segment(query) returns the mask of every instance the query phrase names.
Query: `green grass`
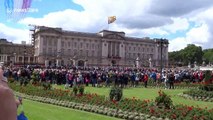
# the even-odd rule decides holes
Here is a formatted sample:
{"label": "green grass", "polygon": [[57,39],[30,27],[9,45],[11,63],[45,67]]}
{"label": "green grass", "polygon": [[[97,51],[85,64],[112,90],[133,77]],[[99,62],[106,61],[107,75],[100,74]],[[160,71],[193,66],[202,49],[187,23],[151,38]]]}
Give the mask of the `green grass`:
{"label": "green grass", "polygon": [[[185,99],[179,96],[176,96],[180,93],[184,93],[182,92],[188,90],[186,89],[176,89],[172,90],[168,89],[166,90],[162,89],[166,94],[170,95],[172,99],[174,104],[182,104],[190,106],[198,106],[202,108],[204,108],[206,107],[210,109],[213,108],[213,106],[212,102],[208,102],[198,101],[193,100]],[[158,91],[161,89],[149,88],[128,88],[123,90],[123,96],[127,98],[133,98],[133,97],[144,100],[145,99],[154,100],[158,95]],[[90,87],[86,87],[85,90],[85,92],[92,93],[98,93],[96,94],[108,96],[109,92],[110,89],[108,88],[102,87],[104,88]],[[64,86],[53,86],[59,88],[64,89]]]}
{"label": "green grass", "polygon": [[24,111],[29,120],[101,120],[118,120],[118,119],[111,117],[101,115],[87,112],[77,110],[73,110],[73,109],[56,106],[48,104],[41,103],[29,100],[25,100],[23,101],[24,105]]}

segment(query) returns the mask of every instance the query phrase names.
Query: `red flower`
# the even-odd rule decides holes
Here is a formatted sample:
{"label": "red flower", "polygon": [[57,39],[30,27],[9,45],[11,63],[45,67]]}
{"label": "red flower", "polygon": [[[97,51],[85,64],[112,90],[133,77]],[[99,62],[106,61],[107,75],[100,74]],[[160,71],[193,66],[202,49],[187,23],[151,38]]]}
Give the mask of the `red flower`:
{"label": "red flower", "polygon": [[116,104],[117,104],[117,101],[116,100],[112,100],[113,103]]}
{"label": "red flower", "polygon": [[193,110],[193,107],[190,107],[189,105],[188,110],[189,111]]}
{"label": "red flower", "polygon": [[154,113],[156,111],[152,108],[150,108],[150,113]]}
{"label": "red flower", "polygon": [[177,118],[176,114],[172,114],[172,119],[176,119]]}
{"label": "red flower", "polygon": [[163,94],[161,90],[158,91],[159,96],[162,96]]}

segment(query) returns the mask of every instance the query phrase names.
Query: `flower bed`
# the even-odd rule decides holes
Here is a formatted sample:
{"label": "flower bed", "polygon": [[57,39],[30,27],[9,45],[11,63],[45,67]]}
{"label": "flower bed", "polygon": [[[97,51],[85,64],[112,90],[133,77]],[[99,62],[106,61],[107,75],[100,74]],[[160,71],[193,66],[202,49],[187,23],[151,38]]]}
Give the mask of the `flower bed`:
{"label": "flower bed", "polygon": [[195,89],[191,89],[191,90],[184,92],[182,92],[184,93],[179,95],[185,98],[192,99],[199,101],[213,102],[213,92],[211,92],[203,90]]}
{"label": "flower bed", "polygon": [[[23,98],[35,101],[51,104],[55,105],[60,106],[66,107],[74,109],[83,110],[89,112],[98,113],[96,114],[101,114],[109,116],[114,117],[125,119],[140,120],[144,120],[148,119],[153,120],[163,120],[163,118],[157,118],[154,116],[149,115],[141,113],[136,112],[132,112],[124,111],[120,109],[107,108],[106,106],[100,105],[93,105],[81,103],[72,102],[68,101],[53,99],[44,97],[34,96],[24,94],[16,92],[16,96],[22,96]],[[168,117],[167,120],[169,120]]]}
{"label": "flower bed", "polygon": [[67,90],[54,89],[52,90],[44,90],[38,87],[29,86],[23,87],[21,87],[13,83],[11,84],[10,85],[13,90],[26,94],[26,98],[38,101],[67,107],[71,107],[77,109],[89,111],[107,115],[121,118],[126,119],[133,119],[137,120],[144,119],[184,119],[184,120],[189,119],[194,119],[213,120],[213,109],[210,110],[192,107],[180,105],[173,106],[171,109],[160,108],[156,105],[154,101],[145,100],[141,100],[134,98],[127,98],[123,99],[118,102],[113,100],[111,102],[108,97],[98,95],[96,94],[89,94],[77,95],[75,96],[71,91]]}

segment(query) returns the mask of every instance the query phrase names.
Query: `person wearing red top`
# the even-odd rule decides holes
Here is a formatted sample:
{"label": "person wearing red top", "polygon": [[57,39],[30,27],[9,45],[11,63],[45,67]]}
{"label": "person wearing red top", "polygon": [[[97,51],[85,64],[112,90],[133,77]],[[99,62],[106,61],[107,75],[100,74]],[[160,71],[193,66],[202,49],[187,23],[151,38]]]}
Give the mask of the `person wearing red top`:
{"label": "person wearing red top", "polygon": [[144,84],[145,88],[147,88],[148,76],[146,73],[144,76]]}

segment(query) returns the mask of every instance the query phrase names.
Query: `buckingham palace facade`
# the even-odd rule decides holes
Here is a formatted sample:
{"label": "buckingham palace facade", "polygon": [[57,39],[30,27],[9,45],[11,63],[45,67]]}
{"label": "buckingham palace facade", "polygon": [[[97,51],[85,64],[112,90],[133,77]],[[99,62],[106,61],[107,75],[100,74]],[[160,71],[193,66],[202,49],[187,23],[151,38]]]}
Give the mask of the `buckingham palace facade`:
{"label": "buckingham palace facade", "polygon": [[[168,40],[163,39],[166,45],[159,47],[159,43],[160,39],[151,39],[147,37],[143,38],[138,38],[125,36],[125,32],[120,32],[114,31],[104,30],[97,33],[89,33],[83,32],[67,31],[60,28],[54,28],[46,27],[42,26],[35,29],[34,35],[34,45],[35,51],[34,55],[37,62],[41,64],[45,64],[45,66],[59,66],[64,65],[87,66],[126,66],[130,67],[136,65],[140,67],[149,67],[151,62],[153,67],[161,66],[160,65],[162,59],[164,66],[168,65]],[[162,56],[160,55],[162,50]]]}

